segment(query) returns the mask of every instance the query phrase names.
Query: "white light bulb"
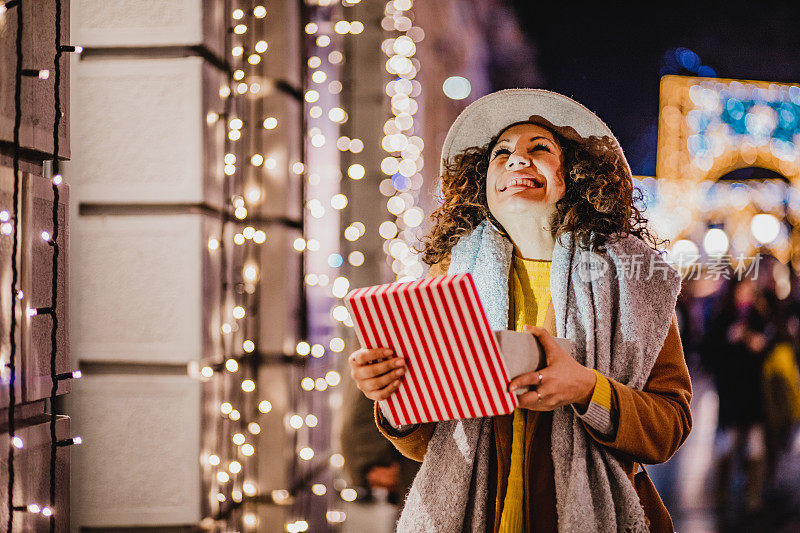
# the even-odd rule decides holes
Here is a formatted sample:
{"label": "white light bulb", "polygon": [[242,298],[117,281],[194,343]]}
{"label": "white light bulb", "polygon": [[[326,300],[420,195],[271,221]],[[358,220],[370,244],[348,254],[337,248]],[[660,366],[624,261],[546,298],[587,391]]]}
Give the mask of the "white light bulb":
{"label": "white light bulb", "polygon": [[258,524],[258,519],[256,515],[252,513],[244,513],[242,520],[245,527],[252,528],[256,527]]}
{"label": "white light bulb", "polygon": [[708,255],[713,256],[723,255],[728,249],[729,245],[729,239],[725,232],[719,228],[712,228],[708,230],[703,238],[703,247]]}
{"label": "white light bulb", "polygon": [[300,450],[298,455],[299,455],[301,459],[305,460],[309,460],[313,458],[314,454],[314,450],[309,447],[305,447]]}
{"label": "white light bulb", "polygon": [[773,215],[765,213],[760,213],[752,217],[750,225],[752,234],[759,243],[764,244],[769,244],[775,240],[780,233],[781,227],[780,221]]}
{"label": "white light bulb", "polygon": [[257,493],[257,489],[254,483],[250,481],[245,481],[242,486],[242,489],[247,496],[252,496],[256,494]]}
{"label": "white light bulb", "polygon": [[349,177],[355,180],[362,179],[365,175],[365,169],[362,165],[358,164],[354,164],[349,166],[347,172]]}
{"label": "white light bulb", "polygon": [[326,374],[325,379],[330,386],[334,386],[338,385],[341,381],[341,375],[337,372],[332,370]]}

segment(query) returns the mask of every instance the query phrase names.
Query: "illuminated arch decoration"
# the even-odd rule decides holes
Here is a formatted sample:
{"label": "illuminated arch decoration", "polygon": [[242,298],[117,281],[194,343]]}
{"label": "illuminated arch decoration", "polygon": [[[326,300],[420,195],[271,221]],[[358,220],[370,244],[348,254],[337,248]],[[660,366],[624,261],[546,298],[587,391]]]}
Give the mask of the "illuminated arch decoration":
{"label": "illuminated arch decoration", "polygon": [[672,76],[664,76],[661,81],[657,168],[657,176],[690,181],[694,183],[709,179],[714,180],[736,169],[746,167],[760,167],[774,171],[788,178],[794,186],[800,185],[800,85],[758,81]]}

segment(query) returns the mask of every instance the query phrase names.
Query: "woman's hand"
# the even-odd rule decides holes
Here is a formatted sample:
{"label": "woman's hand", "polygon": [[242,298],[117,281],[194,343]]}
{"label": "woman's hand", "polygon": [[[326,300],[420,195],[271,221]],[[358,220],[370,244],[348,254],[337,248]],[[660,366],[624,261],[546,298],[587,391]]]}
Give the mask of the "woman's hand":
{"label": "woman's hand", "polygon": [[360,390],[364,393],[367,398],[377,401],[387,399],[400,385],[402,377],[405,373],[405,359],[393,355],[393,350],[386,348],[377,348],[375,349],[360,349],[352,353],[348,359],[352,377]]}
{"label": "woman's hand", "polygon": [[523,331],[531,333],[537,337],[545,352],[547,366],[541,370],[523,374],[514,378],[509,385],[509,392],[523,386],[530,386],[532,390],[518,397],[520,407],[538,411],[551,411],[560,406],[575,403],[582,412],[587,408],[594,390],[596,374],[576,361],[556,343],[554,339],[545,328],[525,325]]}

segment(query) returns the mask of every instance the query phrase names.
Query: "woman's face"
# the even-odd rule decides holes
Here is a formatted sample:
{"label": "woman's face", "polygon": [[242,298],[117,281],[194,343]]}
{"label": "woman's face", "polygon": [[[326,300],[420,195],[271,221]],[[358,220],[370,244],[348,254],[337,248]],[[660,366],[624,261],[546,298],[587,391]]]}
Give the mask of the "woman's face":
{"label": "woman's face", "polygon": [[548,129],[534,124],[519,124],[504,131],[490,153],[487,174],[487,200],[490,211],[502,224],[508,215],[523,214],[530,211],[531,206],[550,208],[565,195],[565,184],[562,165],[563,157],[561,146]]}

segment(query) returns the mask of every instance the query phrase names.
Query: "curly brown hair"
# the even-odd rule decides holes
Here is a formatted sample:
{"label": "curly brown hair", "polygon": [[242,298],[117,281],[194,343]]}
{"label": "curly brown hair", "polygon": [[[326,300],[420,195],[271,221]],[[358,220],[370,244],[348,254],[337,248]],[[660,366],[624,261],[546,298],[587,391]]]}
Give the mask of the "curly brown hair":
{"label": "curly brown hair", "polygon": [[643,200],[642,190],[633,187],[628,167],[619,155],[612,140],[607,137],[575,138],[566,136],[553,127],[538,122],[528,121],[512,124],[500,132],[484,147],[470,147],[458,153],[444,164],[444,173],[440,176],[441,192],[439,199],[442,204],[431,213],[432,227],[415,249],[426,264],[432,265],[444,260],[461,237],[467,235],[487,217],[505,234],[504,229],[489,210],[486,194],[486,179],[489,155],[503,132],[514,125],[531,122],[547,128],[561,145],[566,189],[563,198],[557,202],[551,226],[554,239],[571,232],[574,245],[586,249],[603,250],[603,246],[629,235],[634,235],[656,249],[665,242],[658,239],[648,230],[647,221],[637,203]]}

